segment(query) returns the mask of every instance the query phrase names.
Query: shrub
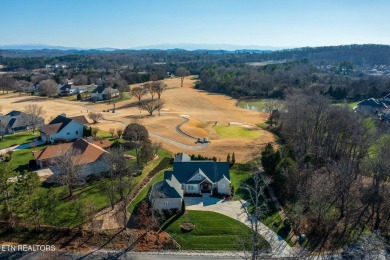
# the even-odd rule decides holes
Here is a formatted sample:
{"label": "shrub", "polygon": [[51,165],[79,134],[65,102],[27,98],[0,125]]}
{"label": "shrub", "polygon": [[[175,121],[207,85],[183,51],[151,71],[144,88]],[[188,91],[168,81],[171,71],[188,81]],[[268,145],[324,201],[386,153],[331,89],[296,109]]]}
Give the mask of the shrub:
{"label": "shrub", "polygon": [[184,233],[186,233],[192,231],[195,227],[196,226],[192,223],[188,222],[184,223],[179,227],[181,227],[181,231]]}

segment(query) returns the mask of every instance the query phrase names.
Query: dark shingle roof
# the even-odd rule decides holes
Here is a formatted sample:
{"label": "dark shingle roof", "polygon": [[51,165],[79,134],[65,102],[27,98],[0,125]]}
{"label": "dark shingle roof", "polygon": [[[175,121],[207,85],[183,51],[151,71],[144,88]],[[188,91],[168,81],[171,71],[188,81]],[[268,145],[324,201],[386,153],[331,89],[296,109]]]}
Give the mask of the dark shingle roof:
{"label": "dark shingle roof", "polygon": [[105,87],[106,86],[99,86],[95,88],[92,92],[93,93],[102,93],[104,91]]}
{"label": "dark shingle roof", "polygon": [[44,133],[48,134],[52,134],[60,132],[61,130],[73,120],[83,125],[84,124],[88,124],[88,122],[85,116],[67,117],[60,115],[59,115],[49,123],[49,124],[42,127]]}
{"label": "dark shingle roof", "polygon": [[225,176],[230,181],[229,166],[229,162],[200,161],[192,161],[190,162],[173,162],[173,171],[166,171],[164,175],[164,179],[170,179],[170,175],[174,175],[180,183],[185,183],[195,174],[196,170],[197,172],[200,168],[206,176],[213,182],[217,182]]}
{"label": "dark shingle roof", "polygon": [[165,197],[172,198],[182,198],[181,194],[173,187],[172,187],[168,184],[166,180],[163,181],[158,183],[156,183],[153,187],[154,190],[159,192],[159,195],[158,193],[157,197],[162,198],[167,198]]}
{"label": "dark shingle roof", "polygon": [[383,102],[379,102],[373,98],[369,98],[371,99],[367,99],[362,101],[358,103],[357,102],[357,106],[368,106],[382,108],[387,108],[387,107]]}
{"label": "dark shingle roof", "polygon": [[22,112],[21,111],[13,110],[11,111],[7,114],[4,116],[9,116],[13,117],[21,115]]}
{"label": "dark shingle roof", "polygon": [[390,99],[390,93],[388,94],[383,98],[387,98]]}

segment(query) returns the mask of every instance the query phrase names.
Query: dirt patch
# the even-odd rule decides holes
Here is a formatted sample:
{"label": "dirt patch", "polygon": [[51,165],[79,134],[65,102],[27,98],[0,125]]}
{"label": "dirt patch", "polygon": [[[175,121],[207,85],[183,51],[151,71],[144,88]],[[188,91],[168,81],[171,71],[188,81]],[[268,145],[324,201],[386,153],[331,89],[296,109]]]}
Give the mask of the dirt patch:
{"label": "dirt patch", "polygon": [[138,237],[140,237],[136,246],[136,251],[141,252],[143,252],[159,250],[166,249],[164,250],[170,249],[174,249],[175,250],[179,249],[179,245],[177,243],[168,233],[164,232],[152,231],[146,232],[143,230],[138,230]]}
{"label": "dirt patch", "polygon": [[8,245],[26,244],[33,245],[54,245],[57,251],[78,252],[88,252],[95,249],[118,250],[122,250],[136,245],[134,243],[138,237],[138,232],[135,230],[122,230],[122,229],[97,232],[93,233],[90,231],[76,229],[56,228],[52,228],[42,227],[41,230],[32,230],[20,228],[16,229],[9,229],[5,227],[1,227],[1,244]]}

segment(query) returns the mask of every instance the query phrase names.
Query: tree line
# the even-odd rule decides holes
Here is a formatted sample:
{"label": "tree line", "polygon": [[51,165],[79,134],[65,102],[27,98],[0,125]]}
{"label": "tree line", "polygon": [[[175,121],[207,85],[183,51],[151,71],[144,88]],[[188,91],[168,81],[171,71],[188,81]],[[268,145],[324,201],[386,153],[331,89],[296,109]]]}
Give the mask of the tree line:
{"label": "tree line", "polygon": [[293,91],[287,96],[285,106],[288,112],[281,114],[281,120],[274,129],[282,138],[284,143],[276,149],[270,144],[266,146],[262,154],[262,164],[264,169],[273,179],[273,184],[280,198],[290,213],[289,217],[293,220],[294,228],[300,234],[304,233],[314,240],[312,245],[325,248],[340,246],[353,239],[359,234],[367,230],[377,231],[388,237],[390,233],[389,217],[390,207],[390,187],[388,182],[390,178],[390,135],[374,122],[355,113],[345,106],[333,106],[330,99],[314,92]]}

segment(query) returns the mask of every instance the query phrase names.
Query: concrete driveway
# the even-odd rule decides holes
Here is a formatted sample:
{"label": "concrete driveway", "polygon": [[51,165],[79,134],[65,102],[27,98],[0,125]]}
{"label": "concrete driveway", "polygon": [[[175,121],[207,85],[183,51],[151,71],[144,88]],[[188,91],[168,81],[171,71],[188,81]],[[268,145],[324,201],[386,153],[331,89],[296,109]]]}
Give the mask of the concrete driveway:
{"label": "concrete driveway", "polygon": [[[185,197],[184,199],[186,207],[186,210],[191,210],[210,211],[222,214],[229,217],[239,221],[243,223],[249,227],[251,227],[251,221],[245,212],[245,208],[251,205],[247,202],[242,200],[240,201],[230,201],[218,199],[210,197]],[[259,225],[259,234],[263,236],[269,243],[272,249],[272,253],[274,257],[292,257],[296,254],[296,250],[288,245],[284,240],[273,231],[262,223],[258,221]]]}

